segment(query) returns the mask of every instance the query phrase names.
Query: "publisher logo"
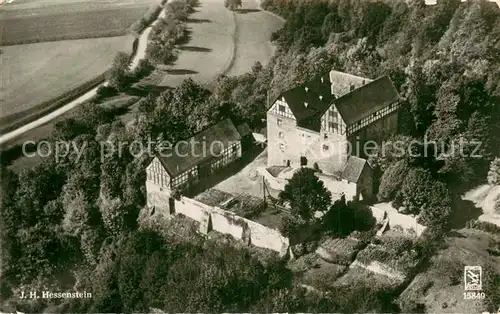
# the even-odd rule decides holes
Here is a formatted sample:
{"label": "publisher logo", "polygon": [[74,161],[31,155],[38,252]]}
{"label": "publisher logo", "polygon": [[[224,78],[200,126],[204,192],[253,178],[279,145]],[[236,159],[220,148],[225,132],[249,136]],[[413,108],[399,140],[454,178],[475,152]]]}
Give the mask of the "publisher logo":
{"label": "publisher logo", "polygon": [[482,290],[482,267],[480,266],[465,266],[464,269],[464,279],[465,285],[464,289],[467,290],[477,291],[478,290]]}

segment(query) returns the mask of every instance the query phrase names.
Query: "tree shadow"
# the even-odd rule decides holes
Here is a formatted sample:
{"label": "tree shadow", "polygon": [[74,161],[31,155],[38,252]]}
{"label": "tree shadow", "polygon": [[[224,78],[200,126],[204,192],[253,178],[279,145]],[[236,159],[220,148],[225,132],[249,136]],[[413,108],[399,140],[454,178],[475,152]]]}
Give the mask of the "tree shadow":
{"label": "tree shadow", "polygon": [[183,37],[179,38],[176,42],[177,45],[182,45],[186,44],[191,40],[192,36],[192,30],[188,29],[186,29],[186,30]]}
{"label": "tree shadow", "polygon": [[210,23],[213,22],[209,19],[201,19],[193,18],[189,18],[185,21],[188,23]]}
{"label": "tree shadow", "polygon": [[213,49],[204,47],[190,46],[181,46],[180,45],[179,50],[185,51],[202,52],[211,52],[212,50]]}
{"label": "tree shadow", "polygon": [[259,12],[262,10],[258,9],[236,9],[234,10],[236,13],[243,14]]}
{"label": "tree shadow", "polygon": [[453,210],[448,220],[448,230],[457,229],[461,229],[465,227],[467,222],[474,219],[478,219],[479,216],[483,214],[482,210],[476,207],[472,201],[464,200],[459,196],[455,196],[452,205]]}
{"label": "tree shadow", "polygon": [[166,73],[173,75],[181,75],[196,74],[200,72],[198,72],[193,70],[185,69],[170,69],[165,71],[168,72]]}
{"label": "tree shadow", "polygon": [[144,85],[137,85],[129,88],[126,92],[127,95],[145,97],[152,93],[155,94],[159,94],[163,92],[168,89],[170,88],[165,86],[160,86],[148,84]]}

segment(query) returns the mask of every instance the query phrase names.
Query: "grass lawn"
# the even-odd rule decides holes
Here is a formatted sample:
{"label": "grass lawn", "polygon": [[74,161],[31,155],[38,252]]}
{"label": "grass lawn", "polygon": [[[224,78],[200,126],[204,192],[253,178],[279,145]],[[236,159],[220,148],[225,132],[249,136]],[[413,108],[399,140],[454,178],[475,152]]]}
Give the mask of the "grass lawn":
{"label": "grass lawn", "polygon": [[234,57],[234,63],[231,68],[225,74],[230,76],[243,74],[250,71],[252,66],[256,61],[260,61],[264,65],[268,63],[275,51],[275,47],[270,41],[271,34],[283,26],[284,21],[269,13],[264,11],[258,11],[258,5],[256,0],[242,0],[242,10],[236,13],[237,32],[236,37],[236,49]]}
{"label": "grass lawn", "polygon": [[5,5],[0,16],[0,26],[3,30],[0,40],[1,46],[49,41],[101,37],[120,36],[125,35],[132,24],[140,19],[150,6],[159,4],[161,0],[113,1],[83,0],[75,2],[52,0],[39,0],[35,1],[15,1],[11,4]]}
{"label": "grass lawn", "polygon": [[156,84],[160,86],[176,87],[185,79],[190,78],[200,83],[208,83],[220,74],[231,75],[239,75],[248,72],[256,61],[266,64],[274,53],[274,48],[270,41],[271,34],[282,26],[283,21],[268,13],[258,10],[257,0],[243,0],[241,12],[232,12],[225,8],[222,0],[200,0],[200,6],[196,8],[196,12],[190,15],[188,22],[188,27],[190,31],[190,39],[188,43],[180,47],[180,53],[174,64],[163,69],[159,69],[148,79],[144,80],[142,84]]}
{"label": "grass lawn", "polygon": [[223,73],[232,63],[232,55],[234,46],[233,35],[235,27],[235,20],[232,12],[224,7],[222,0],[200,0],[200,4],[194,13],[189,16],[187,25],[190,32],[190,39],[188,43],[180,47],[180,53],[178,58],[173,65],[169,67],[159,85],[174,87],[178,85],[186,78],[191,78],[200,83],[205,83],[210,81],[218,75]]}
{"label": "grass lawn", "polygon": [[0,70],[0,77],[2,77],[2,85],[0,91],[0,97],[2,104],[0,109],[3,117],[27,110],[37,104],[44,102],[72,89],[101,74],[109,67],[114,57],[118,51],[131,52],[133,39],[132,35],[119,37],[87,39],[11,46],[3,47],[0,59],[2,66]]}

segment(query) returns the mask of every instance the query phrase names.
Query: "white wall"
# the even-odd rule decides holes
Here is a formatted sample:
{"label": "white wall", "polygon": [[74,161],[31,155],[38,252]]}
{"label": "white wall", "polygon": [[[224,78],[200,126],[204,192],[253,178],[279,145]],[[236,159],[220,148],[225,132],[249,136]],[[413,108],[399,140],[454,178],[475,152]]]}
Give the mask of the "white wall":
{"label": "white wall", "polygon": [[[200,232],[205,234],[209,231],[207,226],[210,220],[212,224],[212,230],[225,234],[228,234],[241,241],[245,232],[250,235],[250,242],[254,246],[273,250],[280,253],[280,255],[284,255],[288,252],[289,242],[288,238],[282,236],[279,231],[267,227],[250,220],[238,216],[231,212],[207,205],[195,200],[182,196],[180,200],[175,200],[175,213],[183,215],[200,223]],[[163,203],[164,198],[167,209],[161,210],[168,215],[168,194],[157,189],[153,186],[148,186],[148,205],[153,206],[158,210],[158,203]],[[239,220],[241,223],[234,223]]]}
{"label": "white wall", "polygon": [[279,231],[269,228],[250,220],[245,219],[248,225],[250,232],[251,244],[258,247],[270,249],[278,252],[282,255],[286,254],[289,246],[289,239],[281,235]]}
{"label": "white wall", "polygon": [[[231,213],[221,210],[219,211],[214,208],[210,213],[211,217],[213,230],[224,234],[228,234],[232,236],[238,240],[242,239],[243,235],[243,225],[237,224],[236,225],[235,220],[243,219]],[[243,220],[240,221],[243,222]]]}
{"label": "white wall", "polygon": [[166,188],[162,188],[150,181],[146,181],[147,203],[147,207],[155,207],[155,213],[165,216],[169,216],[169,195]]}
{"label": "white wall", "polygon": [[385,214],[388,219],[388,223],[389,227],[393,227],[398,226],[405,230],[409,231],[412,228],[415,232],[417,237],[419,237],[427,227],[418,223],[417,222],[417,218],[412,216],[399,213],[396,209],[392,209],[379,208],[374,206],[370,206],[372,213],[377,222],[382,222]]}

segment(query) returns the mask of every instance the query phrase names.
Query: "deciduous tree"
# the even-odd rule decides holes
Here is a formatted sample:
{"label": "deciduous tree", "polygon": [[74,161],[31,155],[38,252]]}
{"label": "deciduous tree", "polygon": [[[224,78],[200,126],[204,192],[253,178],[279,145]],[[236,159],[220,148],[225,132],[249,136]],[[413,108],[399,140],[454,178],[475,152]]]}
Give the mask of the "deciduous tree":
{"label": "deciduous tree", "polygon": [[280,192],[279,197],[280,201],[289,203],[293,214],[307,221],[314,217],[315,211],[323,212],[327,210],[331,203],[331,194],[325,187],[323,183],[315,174],[313,169],[306,168],[302,168],[296,172],[285,186],[284,191]]}

